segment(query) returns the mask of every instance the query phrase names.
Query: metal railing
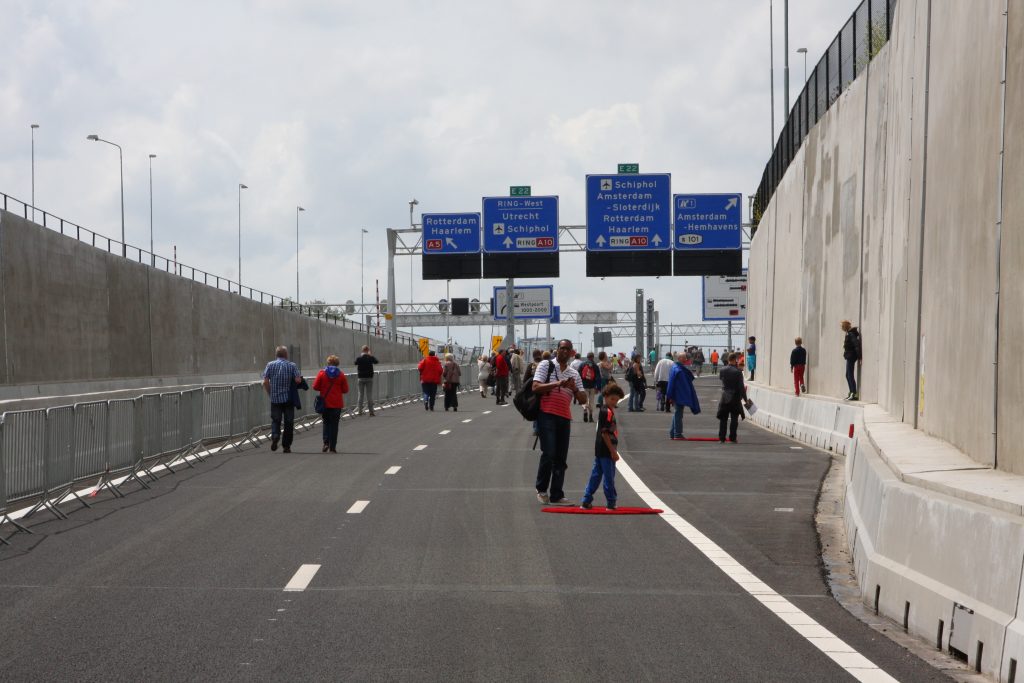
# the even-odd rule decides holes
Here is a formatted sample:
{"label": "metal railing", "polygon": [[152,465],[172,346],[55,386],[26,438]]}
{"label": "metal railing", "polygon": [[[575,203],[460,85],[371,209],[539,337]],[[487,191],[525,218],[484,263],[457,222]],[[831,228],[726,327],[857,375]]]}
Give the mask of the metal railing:
{"label": "metal railing", "polygon": [[809,132],[855,78],[862,72],[890,38],[897,0],[863,0],[840,31],[813,70],[795,103],[780,134],[772,155],[765,168],[753,202],[752,235],[756,232],[760,220],[778,186]]}
{"label": "metal railing", "polygon": [[[136,246],[122,243],[42,210],[12,196],[0,192],[3,203],[3,210],[20,215],[27,220],[35,222],[37,216],[41,215],[43,227],[85,243],[114,255],[169,273],[227,292],[238,294],[254,301],[299,313],[350,329],[367,332],[367,325],[339,315],[325,312],[323,306],[297,303],[289,298],[274,295],[165,257]],[[398,342],[415,346],[419,338],[407,333],[398,332]],[[369,333],[377,337],[385,336],[384,327],[370,326]],[[442,342],[431,339],[431,348],[437,348]]]}
{"label": "metal railing", "polygon": [[[176,467],[193,467],[207,456],[229,449],[240,450],[245,443],[258,444],[256,437],[269,428],[269,402],[261,383],[214,385],[184,391],[142,395],[136,398],[89,402],[37,410],[11,411],[0,415],[0,523],[9,522],[18,530],[31,533],[26,527],[8,516],[8,505],[33,505],[24,518],[44,508],[61,519],[68,515],[58,505],[63,502],[77,502],[86,507],[90,504],[75,492],[95,480],[98,491],[108,490],[113,496],[122,496],[121,487],[132,481],[145,489],[161,472],[174,472]],[[373,390],[376,405],[392,405],[420,396],[421,389],[416,368],[376,372]],[[315,391],[302,395],[303,409],[295,411],[296,429],[310,428],[320,419],[313,409]],[[462,365],[464,391],[476,390],[477,363]],[[356,408],[356,378],[352,374],[345,416]],[[0,546],[10,543],[0,534]]]}

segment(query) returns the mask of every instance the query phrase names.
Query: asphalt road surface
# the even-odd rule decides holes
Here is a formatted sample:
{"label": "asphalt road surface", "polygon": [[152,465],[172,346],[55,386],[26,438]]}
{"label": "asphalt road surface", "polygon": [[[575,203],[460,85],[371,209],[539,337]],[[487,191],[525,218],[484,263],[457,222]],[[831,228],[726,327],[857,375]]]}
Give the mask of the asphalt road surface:
{"label": "asphalt road surface", "polygon": [[[417,404],[379,411],[377,417],[342,421],[339,455],[321,454],[319,428],[299,435],[291,454],[250,447],[238,455],[222,455],[116,500],[104,494],[63,521],[32,517],[33,535],[18,534],[0,553],[0,680],[163,681],[223,680],[520,681],[820,681],[945,680],[944,675],[850,616],[830,597],[823,578],[813,521],[815,499],[830,456],[743,423],[738,445],[668,440],[668,414],[655,412],[652,390],[645,413],[620,412],[621,451],[639,484],[676,514],[632,516],[561,515],[542,513],[532,486],[538,457],[529,428],[512,406],[499,407],[475,394],[462,395],[460,412],[426,412]],[[565,491],[578,500],[592,464],[594,426],[575,420]],[[686,436],[716,435],[714,380],[700,380],[705,415],[685,417]],[[620,471],[620,506],[649,506]],[[696,546],[679,531],[688,527],[707,537]]]}

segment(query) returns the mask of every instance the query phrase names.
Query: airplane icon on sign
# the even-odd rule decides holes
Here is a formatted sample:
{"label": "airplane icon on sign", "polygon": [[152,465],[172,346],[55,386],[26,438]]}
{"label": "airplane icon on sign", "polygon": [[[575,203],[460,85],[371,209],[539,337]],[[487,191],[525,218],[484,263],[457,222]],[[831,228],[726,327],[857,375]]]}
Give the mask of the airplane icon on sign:
{"label": "airplane icon on sign", "polygon": [[612,179],[602,179],[600,182],[600,189],[603,191],[609,191],[613,189]]}

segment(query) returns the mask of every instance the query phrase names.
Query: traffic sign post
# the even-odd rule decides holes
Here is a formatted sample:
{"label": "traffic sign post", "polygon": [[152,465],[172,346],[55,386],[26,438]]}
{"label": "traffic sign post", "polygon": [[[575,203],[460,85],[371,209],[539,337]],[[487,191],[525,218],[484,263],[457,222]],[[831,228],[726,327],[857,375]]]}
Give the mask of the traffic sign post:
{"label": "traffic sign post", "polygon": [[541,196],[537,197],[483,197],[483,246],[485,253],[498,254],[558,252],[558,196]]}
{"label": "traffic sign post", "polygon": [[587,251],[666,251],[671,249],[671,176],[667,174],[610,174],[606,175],[588,175],[586,179],[587,223]]}
{"label": "traffic sign post", "polygon": [[742,203],[740,194],[678,194],[673,197],[675,212],[675,249],[681,251],[742,249]]}
{"label": "traffic sign post", "polygon": [[746,315],[748,278],[746,272],[739,276],[703,276],[702,284],[703,321],[725,321],[744,320]]}
{"label": "traffic sign post", "polygon": [[423,254],[467,254],[480,252],[481,215],[477,213],[459,213],[422,214],[423,242]]}
{"label": "traffic sign post", "polygon": [[[553,298],[553,285],[535,285],[533,286],[515,286],[513,295],[514,299],[513,320],[523,320],[551,319],[554,313]],[[493,315],[495,320],[508,320],[508,292],[506,287],[494,287],[494,298]]]}

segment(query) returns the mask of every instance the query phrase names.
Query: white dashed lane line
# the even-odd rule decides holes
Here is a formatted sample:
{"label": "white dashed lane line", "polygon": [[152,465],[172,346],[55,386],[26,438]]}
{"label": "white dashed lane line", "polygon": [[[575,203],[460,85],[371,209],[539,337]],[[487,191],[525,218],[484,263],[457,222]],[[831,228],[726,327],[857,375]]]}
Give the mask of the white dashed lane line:
{"label": "white dashed lane line", "polygon": [[464,423],[468,423],[472,421],[472,419],[465,419],[461,421]]}
{"label": "white dashed lane line", "polygon": [[429,446],[425,444],[421,444],[414,447],[413,451],[420,451],[424,450]]}
{"label": "white dashed lane line", "polygon": [[283,590],[287,592],[297,592],[304,591],[320,568],[320,564],[302,564]]}
{"label": "white dashed lane line", "polygon": [[365,508],[369,505],[370,501],[366,500],[360,500],[362,501],[357,501],[348,509],[347,514],[358,514],[365,510]]}
{"label": "white dashed lane line", "polygon": [[400,471],[401,467],[402,466],[392,466],[387,469],[385,473],[387,475],[392,475],[396,474]]}
{"label": "white dashed lane line", "polygon": [[487,415],[492,413],[492,411],[488,410],[482,412],[483,415]]}
{"label": "white dashed lane line", "polygon": [[447,435],[451,433],[451,430],[446,429],[439,432],[439,435]]}

